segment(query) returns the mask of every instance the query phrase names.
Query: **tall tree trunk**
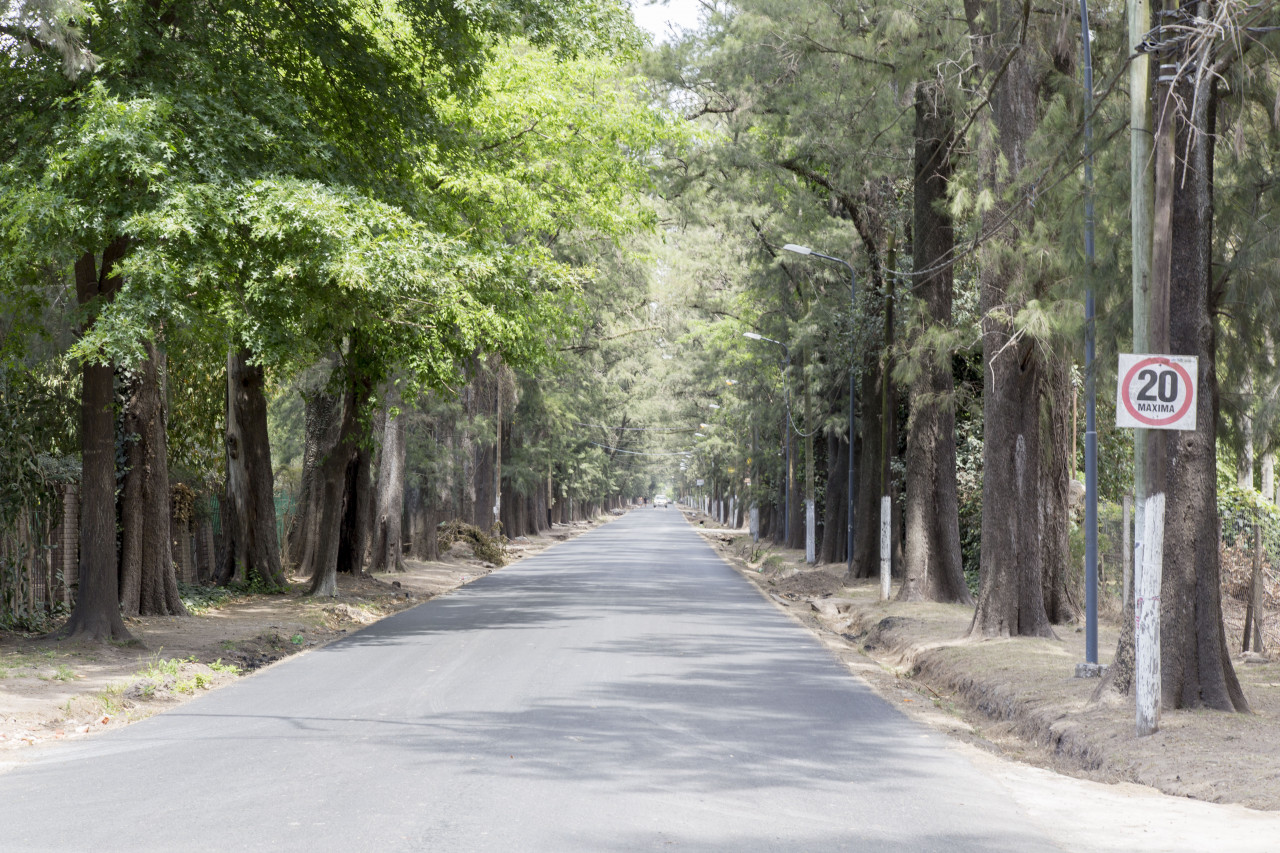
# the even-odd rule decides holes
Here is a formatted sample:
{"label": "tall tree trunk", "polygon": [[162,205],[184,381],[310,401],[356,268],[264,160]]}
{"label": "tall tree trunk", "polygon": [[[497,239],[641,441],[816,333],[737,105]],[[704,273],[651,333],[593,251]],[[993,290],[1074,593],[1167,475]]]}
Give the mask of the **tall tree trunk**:
{"label": "tall tree trunk", "polygon": [[503,427],[503,376],[501,363],[495,360],[493,365],[494,385],[494,411],[495,437],[493,451],[493,466],[491,491],[492,495],[491,517],[492,533],[496,535],[501,534],[502,487],[502,457],[504,432]]}
{"label": "tall tree trunk", "polygon": [[858,458],[856,469],[855,522],[855,547],[853,565],[853,578],[871,578],[879,576],[880,482],[883,465],[881,453],[885,444],[883,434],[885,425],[881,417],[881,392],[879,362],[878,358],[867,358],[865,362],[859,394],[859,402],[861,430],[857,446]]}
{"label": "tall tree trunk", "polygon": [[[113,410],[113,367],[109,364],[93,364],[86,362],[82,368],[81,411],[81,439],[82,461],[79,585],[74,608],[68,621],[59,632],[59,636],[94,641],[133,641],[125,626],[119,610],[115,498],[115,433]],[[114,265],[125,253],[127,242],[122,238],[113,242],[103,254],[101,275],[93,253],[83,254],[74,265],[78,305],[83,307],[110,302],[120,286],[119,278],[114,275]]]}
{"label": "tall tree trunk", "polygon": [[1084,585],[1073,586],[1070,571],[1070,487],[1074,462],[1069,450],[1071,432],[1069,414],[1072,396],[1069,360],[1064,354],[1054,351],[1046,361],[1047,374],[1043,395],[1047,411],[1041,425],[1050,449],[1042,463],[1041,499],[1046,507],[1040,534],[1041,558],[1045,613],[1052,624],[1066,624],[1077,620],[1082,616],[1078,598]]}
{"label": "tall tree trunk", "polygon": [[1217,299],[1212,278],[1213,154],[1217,95],[1212,81],[1196,97],[1190,82],[1180,84],[1182,100],[1192,112],[1176,119],[1178,153],[1185,153],[1185,165],[1179,165],[1173,189],[1169,340],[1173,354],[1194,355],[1199,359],[1199,389],[1196,404],[1196,430],[1169,433],[1167,445],[1167,487],[1161,598],[1161,656],[1162,702],[1165,707],[1248,711],[1248,706],[1231,663],[1222,621],[1216,479],[1218,396],[1214,315]]}
{"label": "tall tree trunk", "polygon": [[319,526],[313,562],[314,566],[310,595],[331,596],[336,594],[337,571],[343,571],[358,575],[362,570],[368,544],[368,529],[372,516],[371,450],[369,440],[370,420],[361,416],[368,410],[376,379],[358,373],[361,343],[353,333],[344,366],[345,388],[341,426],[335,447],[323,461],[319,474]]}
{"label": "tall tree trunk", "polygon": [[270,589],[284,589],[286,585],[281,563],[274,498],[274,482],[268,430],[264,371],[260,365],[249,364],[252,354],[246,349],[228,352],[225,449],[226,453],[226,504],[228,512],[226,557],[218,577],[219,584],[256,581]]}
{"label": "tall tree trunk", "polygon": [[831,564],[845,562],[847,468],[848,460],[846,445],[834,430],[827,430],[827,448],[828,470],[826,483],[825,506],[822,541],[821,562]]}
{"label": "tall tree trunk", "polygon": [[950,328],[953,316],[953,272],[954,230],[946,200],[953,169],[950,149],[954,143],[953,117],[940,92],[929,86],[918,87],[915,108],[915,137],[913,259],[918,275],[914,289],[922,311],[912,341],[921,363],[911,384],[909,421],[907,427],[907,459],[904,522],[905,553],[904,580],[897,598],[906,601],[929,600],[973,604],[973,598],[965,581],[961,554],[956,469],[954,383],[949,349],[928,344],[930,333]]}
{"label": "tall tree trunk", "polygon": [[1251,412],[1253,405],[1253,385],[1251,372],[1246,368],[1246,374],[1240,385],[1239,422],[1240,444],[1237,456],[1237,469],[1236,476],[1238,488],[1250,490],[1255,488],[1254,477],[1255,449],[1254,444],[1254,422]]}
{"label": "tall tree trunk", "polygon": [[315,548],[319,535],[322,504],[321,482],[324,460],[337,445],[343,418],[343,397],[320,389],[306,397],[303,466],[299,495],[299,505],[288,535],[289,552],[297,567],[298,572],[304,576],[314,576]]}
{"label": "tall tree trunk", "polygon": [[374,487],[373,480],[374,452],[370,445],[370,430],[368,421],[359,417],[367,410],[372,392],[371,388],[363,385],[357,388],[355,401],[358,424],[354,455],[348,466],[344,491],[338,571],[359,576],[363,571],[368,554],[374,515]]}
{"label": "tall tree trunk", "polygon": [[170,527],[170,488],[167,465],[165,382],[165,356],[151,340],[143,343],[147,356],[133,374],[124,412],[125,434],[137,437],[127,445],[126,458],[129,469],[125,476],[121,510],[122,532],[121,607],[124,615],[187,615],[178,590],[172,554]]}
{"label": "tall tree trunk", "polygon": [[311,583],[309,594],[315,596],[334,596],[337,592],[337,577],[340,547],[343,539],[342,524],[347,512],[348,471],[354,464],[360,439],[356,394],[350,387],[343,397],[342,417],[337,441],[334,446],[320,461],[315,482],[316,514],[316,532],[313,545],[309,548],[311,565]]}
{"label": "tall tree trunk", "polygon": [[983,492],[979,598],[971,630],[977,636],[1053,635],[1045,605],[1045,577],[1055,577],[1058,531],[1066,522],[1065,483],[1059,492],[1055,456],[1067,454],[1066,448],[1057,446],[1059,434],[1066,439],[1068,431],[1055,426],[1055,420],[1068,416],[1058,391],[1060,367],[1049,362],[1061,356],[1046,353],[1048,343],[1017,334],[1009,319],[1031,298],[1043,296],[1044,287],[1015,249],[1030,224],[1031,213],[1014,197],[1026,163],[1026,148],[1036,126],[1041,73],[1026,37],[1030,7],[1013,0],[969,1],[965,6],[984,66],[992,73],[991,100],[997,143],[986,155],[984,182],[998,201],[983,215],[984,230],[1004,235],[1002,240],[987,242],[980,277],[980,301],[983,314],[984,394]]}
{"label": "tall tree trunk", "polygon": [[404,571],[402,533],[404,505],[406,444],[405,419],[388,411],[385,416],[380,464],[378,470],[376,504],[370,572]]}
{"label": "tall tree trunk", "polygon": [[477,527],[483,530],[489,530],[493,524],[492,508],[495,500],[492,495],[493,475],[493,456],[491,448],[485,443],[478,440],[473,442],[474,476],[474,493],[473,514],[468,520]]}

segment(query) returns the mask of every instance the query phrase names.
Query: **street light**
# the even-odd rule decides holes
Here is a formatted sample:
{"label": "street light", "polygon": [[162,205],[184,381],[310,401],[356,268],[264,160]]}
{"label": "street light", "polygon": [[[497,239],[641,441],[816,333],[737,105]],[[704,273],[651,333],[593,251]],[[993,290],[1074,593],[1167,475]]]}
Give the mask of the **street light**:
{"label": "street light", "polygon": [[[787,421],[784,427],[786,442],[784,446],[784,544],[789,543],[790,539],[790,513],[789,509],[791,461],[791,418],[789,404],[789,399],[785,394],[785,374],[784,376],[784,398],[787,411]],[[785,357],[784,373],[790,366],[790,354],[789,349],[785,343],[753,332],[744,332],[743,336],[751,340],[766,341],[782,347]],[[810,531],[806,530],[806,538]]]}
{"label": "street light", "polygon": [[[849,452],[847,502],[847,573],[852,576],[853,568],[854,542],[854,477],[855,473],[854,450],[856,393],[855,384],[855,367],[854,339],[851,330],[851,357],[849,387]],[[856,274],[852,265],[842,259],[816,252],[807,247],[794,244],[785,244],[783,249],[800,255],[816,257],[844,265],[849,271],[851,279],[851,323],[856,309]]]}

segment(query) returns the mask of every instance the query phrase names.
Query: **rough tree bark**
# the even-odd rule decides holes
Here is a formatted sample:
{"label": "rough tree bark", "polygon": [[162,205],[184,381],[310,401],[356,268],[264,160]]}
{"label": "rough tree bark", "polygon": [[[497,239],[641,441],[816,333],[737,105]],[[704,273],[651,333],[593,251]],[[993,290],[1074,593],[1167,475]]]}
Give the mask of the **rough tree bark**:
{"label": "rough tree bark", "polygon": [[378,470],[373,537],[369,572],[404,571],[402,532],[402,521],[404,513],[406,443],[406,425],[404,416],[394,416],[389,410],[385,416],[380,463]]}
{"label": "rough tree bark", "polygon": [[125,476],[121,501],[121,608],[124,615],[187,615],[178,590],[172,554],[170,522],[170,488],[167,464],[165,355],[151,340],[144,343],[147,357],[134,372],[128,389],[124,415],[124,433],[132,438],[125,451],[128,470]]}
{"label": "rough tree bark", "polygon": [[1173,353],[1198,356],[1197,430],[1171,433],[1167,445],[1167,487],[1161,598],[1161,656],[1162,702],[1165,707],[1247,711],[1248,706],[1231,662],[1222,621],[1216,479],[1218,399],[1214,313],[1217,299],[1212,274],[1213,154],[1217,95],[1212,82],[1196,98],[1190,82],[1183,82],[1181,96],[1191,112],[1177,121],[1176,150],[1186,158],[1177,170],[1172,209],[1169,340]]}
{"label": "rough tree bark", "polygon": [[[99,641],[134,641],[123,622],[119,609],[115,498],[115,431],[112,407],[114,370],[111,364],[92,364],[87,362],[82,366],[81,425],[82,463],[79,582],[75,604],[70,618],[57,634],[62,637]],[[83,254],[75,263],[75,280],[78,304],[82,307],[109,302],[119,289],[120,281],[114,274],[114,265],[125,253],[128,244],[122,237],[109,245],[103,254],[100,273],[96,257],[91,253]]]}
{"label": "rough tree bark", "polygon": [[[1221,611],[1215,450],[1219,400],[1216,376],[1216,333],[1213,317],[1218,297],[1212,278],[1213,153],[1217,95],[1211,84],[1197,99],[1189,81],[1180,81],[1177,101],[1196,108],[1190,115],[1174,112],[1175,150],[1184,157],[1171,172],[1169,292],[1169,347],[1172,353],[1198,356],[1197,430],[1168,434],[1164,458],[1166,509],[1160,603],[1161,705],[1166,708],[1200,708],[1246,712],[1249,708],[1229,657]],[[1092,699],[1129,695],[1134,685],[1134,631],[1122,632],[1113,661]],[[1124,625],[1134,625],[1134,604],[1127,601]],[[1157,170],[1158,180],[1166,180],[1163,170]]]}
{"label": "rough tree bark", "polygon": [[827,434],[827,446],[828,470],[826,486],[824,520],[820,561],[826,563],[844,563],[846,559],[846,531],[848,446],[835,431],[829,430]]}
{"label": "rough tree bark", "polygon": [[355,402],[357,422],[354,440],[354,454],[348,466],[343,494],[343,511],[341,518],[337,571],[358,575],[363,571],[370,541],[370,529],[373,523],[374,503],[374,489],[372,475],[374,450],[370,447],[370,431],[368,421],[360,419],[360,414],[366,411],[372,395],[371,387],[356,387]]}
{"label": "rough tree bark", "polygon": [[1054,420],[1066,416],[1055,379],[1059,370],[1046,343],[1019,333],[1009,319],[1044,287],[1015,248],[1032,215],[1013,197],[1026,164],[1026,149],[1036,125],[1041,72],[1025,38],[1030,7],[1014,0],[966,0],[966,10],[982,63],[992,75],[990,99],[997,140],[994,150],[985,153],[984,181],[997,201],[983,216],[983,229],[1003,236],[986,244],[980,274],[984,369],[984,414],[983,491],[979,599],[970,631],[974,636],[1054,635],[1045,608],[1045,576],[1056,577],[1067,556],[1054,554],[1059,529],[1065,529],[1067,488],[1056,484],[1055,455],[1065,455],[1067,449],[1057,447]]}
{"label": "rough tree bark", "polygon": [[250,364],[251,353],[244,349],[228,353],[225,445],[226,462],[227,554],[216,578],[219,584],[256,580],[270,589],[284,589],[286,584],[281,564],[274,498],[274,483],[268,431],[264,372],[262,366]]}
{"label": "rough tree bark", "polygon": [[[880,576],[880,528],[881,478],[884,465],[883,448],[896,446],[896,436],[885,436],[886,427],[892,431],[892,425],[886,425],[883,419],[881,402],[883,395],[881,362],[878,352],[871,352],[864,359],[861,383],[858,391],[860,431],[857,446],[855,497],[855,545],[852,578],[872,578]],[[871,310],[882,311],[884,298],[880,295],[870,297],[866,305],[875,307]]]}
{"label": "rough tree bark", "polygon": [[296,562],[299,573],[305,576],[314,576],[315,548],[319,531],[321,506],[320,481],[323,462],[336,445],[342,422],[342,397],[321,389],[306,397],[303,466],[299,495],[299,506],[287,537],[289,552]]}
{"label": "rough tree bark", "polygon": [[904,580],[897,598],[906,601],[929,600],[972,604],[974,600],[965,581],[961,553],[956,472],[954,382],[949,348],[929,344],[924,338],[932,332],[950,328],[953,314],[953,226],[946,202],[953,166],[950,154],[955,132],[952,115],[938,91],[923,85],[916,90],[913,255],[916,271],[929,271],[915,280],[914,290],[923,311],[913,342],[922,361],[911,384],[910,413],[907,428],[907,459],[904,525],[905,547]]}
{"label": "rough tree bark", "polygon": [[341,527],[347,508],[345,500],[348,482],[348,469],[353,466],[359,443],[359,434],[356,395],[353,389],[348,389],[343,398],[342,415],[337,442],[320,461],[315,478],[316,528],[313,545],[309,548],[311,575],[310,596],[335,596],[337,591],[337,575],[342,534]]}

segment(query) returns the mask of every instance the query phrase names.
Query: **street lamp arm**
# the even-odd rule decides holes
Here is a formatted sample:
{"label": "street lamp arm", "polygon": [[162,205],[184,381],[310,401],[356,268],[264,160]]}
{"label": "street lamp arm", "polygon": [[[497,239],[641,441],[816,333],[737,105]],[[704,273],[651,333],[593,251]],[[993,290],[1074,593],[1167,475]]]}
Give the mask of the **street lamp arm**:
{"label": "street lamp arm", "polygon": [[782,347],[789,355],[789,349],[784,342],[770,338],[754,332],[746,332],[742,335],[749,339],[767,341]]}
{"label": "street lamp arm", "polygon": [[840,258],[828,255],[815,251],[809,252],[812,256],[839,263],[844,265],[852,271],[852,266],[846,261]]}

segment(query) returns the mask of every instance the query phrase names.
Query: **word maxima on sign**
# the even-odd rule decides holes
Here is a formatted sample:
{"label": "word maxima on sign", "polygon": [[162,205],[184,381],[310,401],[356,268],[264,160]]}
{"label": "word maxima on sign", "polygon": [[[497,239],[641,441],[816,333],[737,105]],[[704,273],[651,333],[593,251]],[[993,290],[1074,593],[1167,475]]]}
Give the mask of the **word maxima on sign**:
{"label": "word maxima on sign", "polygon": [[1187,431],[1196,430],[1196,410],[1198,361],[1196,356],[1135,354],[1120,354],[1116,403],[1117,427],[1126,428],[1180,430]]}

